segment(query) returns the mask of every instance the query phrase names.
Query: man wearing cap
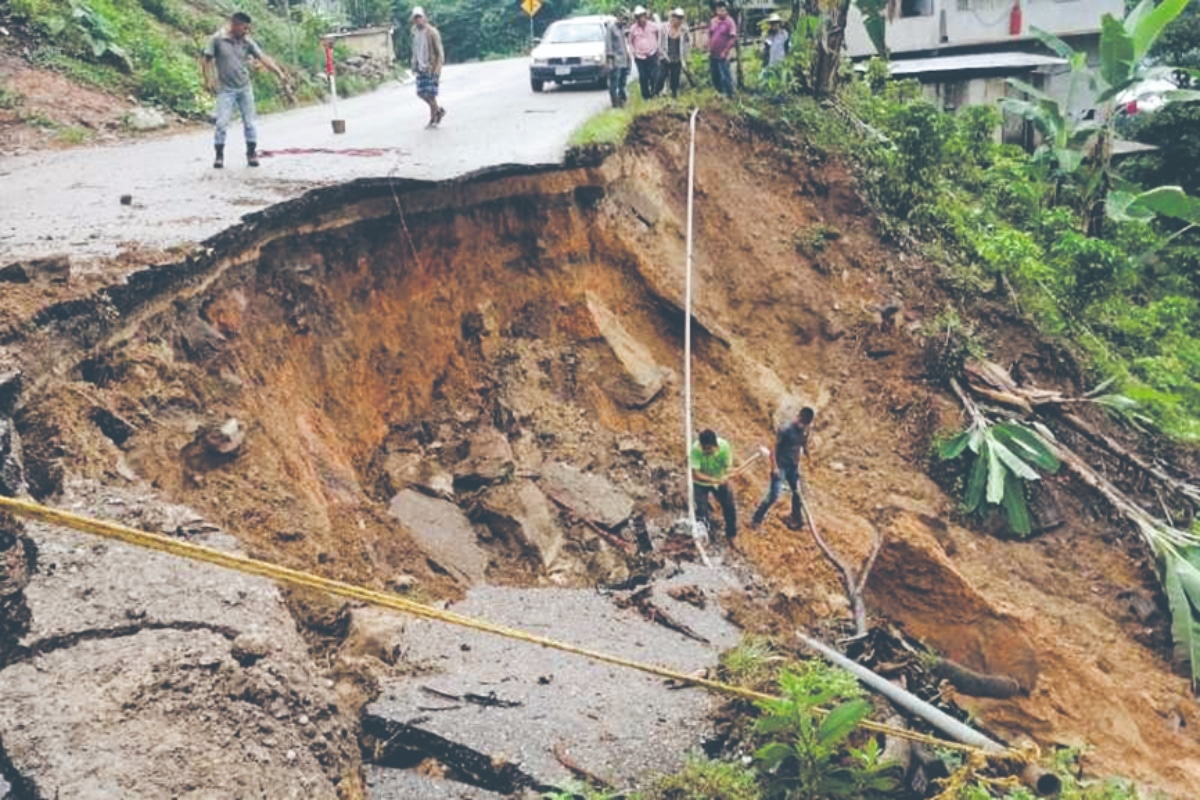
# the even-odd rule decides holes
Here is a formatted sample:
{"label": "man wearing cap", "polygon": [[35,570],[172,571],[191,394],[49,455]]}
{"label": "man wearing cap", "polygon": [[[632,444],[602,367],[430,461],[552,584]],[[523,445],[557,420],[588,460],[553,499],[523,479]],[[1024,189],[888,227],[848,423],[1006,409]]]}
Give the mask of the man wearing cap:
{"label": "man wearing cap", "polygon": [[430,119],[427,127],[436,127],[442,120],[447,112],[439,105],[438,98],[440,74],[445,58],[440,32],[428,22],[423,8],[418,6],[413,8],[411,15],[413,25],[412,32],[412,54],[411,65],[416,78],[417,95],[430,107]]}
{"label": "man wearing cap", "polygon": [[665,83],[669,80],[672,98],[677,97],[683,68],[687,61],[690,50],[690,33],[685,23],[685,11],[681,8],[675,8],[670,14],[669,24],[664,27],[660,39],[660,54],[662,58],[656,93],[661,93]]}
{"label": "man wearing cap", "polygon": [[737,25],[729,13],[727,4],[722,0],[718,0],[716,7],[716,14],[710,22],[708,32],[709,40],[710,74],[714,88],[720,93],[731,97],[735,90],[729,60],[737,41]]}
{"label": "man wearing cap", "polygon": [[782,18],[775,12],[767,18],[768,30],[764,40],[764,48],[762,58],[764,72],[781,65],[789,52],[790,46],[790,35],[782,26]]}
{"label": "man wearing cap", "polygon": [[647,100],[654,97],[656,84],[656,68],[658,59],[660,30],[658,24],[650,19],[646,8],[640,5],[634,8],[634,23],[629,30],[629,41],[634,57],[637,69],[642,97]]}

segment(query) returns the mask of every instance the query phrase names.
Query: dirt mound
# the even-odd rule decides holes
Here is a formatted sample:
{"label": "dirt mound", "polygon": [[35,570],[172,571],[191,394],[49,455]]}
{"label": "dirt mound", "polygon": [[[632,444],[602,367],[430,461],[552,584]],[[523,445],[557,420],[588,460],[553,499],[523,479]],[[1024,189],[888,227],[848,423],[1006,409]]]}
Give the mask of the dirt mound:
{"label": "dirt mound", "polygon": [[[211,255],[136,276],[106,295],[108,318],[86,304],[47,309],[20,341],[30,360],[48,353],[19,424],[31,446],[26,467],[42,492],[53,490],[54,467],[112,482],[143,479],[223,525],[256,556],[384,588],[404,574],[431,597],[459,597],[465,588],[386,508],[407,487],[457,505],[476,532],[487,563],[472,560],[490,583],[589,583],[628,575],[621,536],[535,496],[543,468],[560,463],[603,476],[647,517],[668,520],[684,509],[680,397],[686,125],[664,116],[638,124],[628,147],[597,168],[489,176],[437,186],[367,182],[320,192],[256,218],[211,243]],[[838,163],[791,163],[725,118],[701,124],[697,191],[696,423],[719,430],[745,456],[766,439],[782,408],[816,407],[811,506],[833,544],[849,556],[865,557],[875,531],[887,540],[870,588],[873,608],[966,667],[1012,675],[1028,694],[976,704],[980,723],[1006,738],[1032,737],[1043,745],[1091,743],[1089,770],[1127,774],[1181,797],[1200,784],[1200,747],[1185,732],[1200,721],[1200,710],[1161,646],[1129,612],[1126,591],[1150,582],[1145,561],[1100,538],[1084,502],[1064,504],[1064,525],[1028,544],[973,533],[955,524],[954,503],[926,474],[927,446],[934,429],[959,423],[957,405],[926,378],[922,325],[946,303],[932,266],[884,243]],[[844,604],[835,575],[808,538],[773,518],[741,544],[801,622],[839,614]],[[245,441],[233,456],[195,460],[182,456],[229,418],[245,423]],[[761,464],[736,483],[737,502],[746,513],[766,488]],[[1005,319],[1003,350],[1039,350],[1031,331]],[[494,488],[510,483],[531,488],[497,515]],[[472,456],[484,431],[501,435],[486,465]],[[526,531],[560,531],[561,546],[532,548]],[[1051,361],[1029,368],[1045,386],[1061,383]]]}

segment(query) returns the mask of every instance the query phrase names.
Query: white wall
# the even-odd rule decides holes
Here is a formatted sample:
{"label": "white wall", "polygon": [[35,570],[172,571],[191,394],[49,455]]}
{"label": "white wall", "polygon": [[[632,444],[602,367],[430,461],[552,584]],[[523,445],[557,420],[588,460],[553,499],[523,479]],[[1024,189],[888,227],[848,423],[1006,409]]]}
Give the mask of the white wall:
{"label": "white wall", "polygon": [[[1029,37],[1031,27],[1037,27],[1060,36],[1099,31],[1101,17],[1105,12],[1121,18],[1124,14],[1124,0],[1021,0],[1023,23],[1021,36],[1009,36],[1009,25],[1012,0],[900,0],[896,3],[897,17],[887,22],[887,42],[892,54],[1015,40]],[[847,50],[852,57],[872,55],[874,51],[856,7],[852,6],[846,36]],[[900,17],[902,7],[931,12],[923,16]]]}

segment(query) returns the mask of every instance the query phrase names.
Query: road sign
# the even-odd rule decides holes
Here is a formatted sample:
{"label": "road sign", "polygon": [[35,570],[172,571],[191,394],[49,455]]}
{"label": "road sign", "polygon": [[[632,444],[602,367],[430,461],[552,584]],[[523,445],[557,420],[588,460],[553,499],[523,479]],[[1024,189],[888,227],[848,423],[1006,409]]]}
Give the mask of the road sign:
{"label": "road sign", "polygon": [[521,0],[521,8],[532,18],[540,9],[543,5],[543,0]]}

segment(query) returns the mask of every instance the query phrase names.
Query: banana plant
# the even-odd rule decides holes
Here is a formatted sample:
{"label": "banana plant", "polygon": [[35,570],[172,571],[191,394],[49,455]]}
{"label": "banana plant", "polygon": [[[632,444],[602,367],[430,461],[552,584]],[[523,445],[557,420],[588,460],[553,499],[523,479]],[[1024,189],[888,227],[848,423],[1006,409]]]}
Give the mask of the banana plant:
{"label": "banana plant", "polygon": [[1005,513],[1010,529],[1019,536],[1026,537],[1032,533],[1032,520],[1028,506],[1023,482],[1040,480],[1040,471],[1053,474],[1060,468],[1060,461],[1053,451],[1033,428],[1016,421],[993,422],[953,382],[971,419],[967,429],[940,445],[938,449],[940,459],[953,460],[969,454],[973,461],[969,473],[964,501],[965,511],[973,513],[988,505],[999,506]]}
{"label": "banana plant", "polygon": [[[1005,97],[1000,101],[1002,110],[1030,121],[1042,136],[1042,143],[1035,156],[1065,174],[1077,173],[1087,155],[1094,154],[1100,166],[1084,194],[1088,197],[1108,189],[1110,174],[1109,153],[1116,98],[1135,99],[1151,91],[1155,83],[1178,74],[1181,70],[1151,63],[1146,56],[1167,25],[1177,18],[1192,0],[1142,0],[1123,20],[1106,13],[1101,20],[1100,68],[1098,73],[1089,68],[1086,53],[1077,51],[1061,39],[1036,27],[1032,32],[1043,44],[1069,63],[1071,76],[1067,99],[1063,103],[1024,81],[1014,78],[1007,81],[1008,85],[1026,97]],[[1074,120],[1069,112],[1080,98],[1086,98],[1101,111],[1104,123]],[[1165,95],[1167,102],[1184,102],[1200,99],[1200,91],[1178,90]]]}

